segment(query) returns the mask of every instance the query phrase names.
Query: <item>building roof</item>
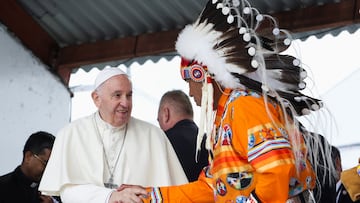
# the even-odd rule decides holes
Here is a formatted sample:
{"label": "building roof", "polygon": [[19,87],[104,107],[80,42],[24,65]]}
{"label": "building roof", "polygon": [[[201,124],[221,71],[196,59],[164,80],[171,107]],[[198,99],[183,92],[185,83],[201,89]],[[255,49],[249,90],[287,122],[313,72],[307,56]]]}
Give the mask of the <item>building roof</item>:
{"label": "building roof", "polygon": [[[59,0],[0,0],[0,22],[6,26],[16,37],[42,61],[48,66],[49,70],[60,76],[64,83],[68,84],[70,73],[79,68],[88,70],[95,66],[101,68],[106,65],[114,65],[123,63],[128,65],[136,60],[141,64],[148,60],[156,61],[162,58],[170,59],[176,55],[174,43],[179,32],[183,27],[195,20],[208,0]],[[360,26],[360,0],[247,0],[262,13],[269,13],[280,21],[280,27],[287,29],[293,33],[294,38],[304,40],[311,36],[321,37],[327,34],[337,35],[342,31],[346,30],[351,33],[356,31]]]}

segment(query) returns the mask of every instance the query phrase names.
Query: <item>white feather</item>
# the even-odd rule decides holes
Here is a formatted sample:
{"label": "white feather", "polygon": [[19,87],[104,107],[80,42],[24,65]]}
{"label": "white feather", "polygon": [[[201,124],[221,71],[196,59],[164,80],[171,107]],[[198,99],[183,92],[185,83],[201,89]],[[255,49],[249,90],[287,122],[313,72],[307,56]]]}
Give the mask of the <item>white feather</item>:
{"label": "white feather", "polygon": [[238,83],[238,79],[231,75],[231,71],[232,72],[243,74],[245,69],[242,69],[235,65],[226,63],[225,57],[221,57],[225,54],[220,52],[212,48],[216,45],[218,39],[222,33],[217,31],[213,30],[213,24],[209,24],[205,22],[199,24],[197,23],[190,25],[186,26],[179,35],[175,47],[179,54],[187,59],[195,59],[197,62],[207,66],[210,73],[214,75],[216,81],[217,81],[223,86],[227,88],[238,88],[242,86]]}

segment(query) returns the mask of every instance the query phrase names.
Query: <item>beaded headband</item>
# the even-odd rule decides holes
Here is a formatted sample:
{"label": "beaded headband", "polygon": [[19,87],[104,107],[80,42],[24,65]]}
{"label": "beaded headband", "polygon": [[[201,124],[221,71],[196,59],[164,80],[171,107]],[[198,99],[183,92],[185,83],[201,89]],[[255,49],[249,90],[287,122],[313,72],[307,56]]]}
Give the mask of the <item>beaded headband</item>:
{"label": "beaded headband", "polygon": [[181,75],[184,80],[188,80],[191,79],[196,82],[203,82],[205,79],[205,74],[207,69],[206,65],[205,67],[195,61],[189,61],[184,58],[182,58],[181,61],[181,68],[180,66]]}

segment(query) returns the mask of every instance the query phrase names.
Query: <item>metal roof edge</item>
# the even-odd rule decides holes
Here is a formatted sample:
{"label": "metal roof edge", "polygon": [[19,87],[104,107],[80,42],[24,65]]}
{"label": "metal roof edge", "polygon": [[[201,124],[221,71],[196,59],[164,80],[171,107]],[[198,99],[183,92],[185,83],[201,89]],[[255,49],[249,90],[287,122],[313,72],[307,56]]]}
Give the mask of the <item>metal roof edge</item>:
{"label": "metal roof edge", "polygon": [[157,63],[159,60],[164,59],[168,61],[172,60],[174,57],[178,56],[177,52],[170,52],[168,53],[161,54],[155,55],[145,56],[122,60],[109,61],[107,62],[99,63],[87,65],[82,66],[76,69],[73,69],[73,73],[75,73],[80,69],[84,70],[85,72],[89,72],[91,69],[96,68],[100,70],[104,69],[107,66],[111,66],[116,67],[120,65],[124,65],[126,67],[130,67],[134,62],[138,63],[142,65],[148,61],[152,61],[153,63]]}
{"label": "metal roof edge", "polygon": [[346,31],[350,33],[351,34],[355,33],[360,27],[360,22],[359,24],[355,24],[344,26],[337,27],[333,28],[321,29],[319,30],[309,31],[298,33],[293,33],[292,35],[293,39],[298,39],[302,41],[306,41],[309,37],[314,36],[318,39],[320,39],[326,35],[330,34],[331,35],[335,37],[339,35],[341,33]]}

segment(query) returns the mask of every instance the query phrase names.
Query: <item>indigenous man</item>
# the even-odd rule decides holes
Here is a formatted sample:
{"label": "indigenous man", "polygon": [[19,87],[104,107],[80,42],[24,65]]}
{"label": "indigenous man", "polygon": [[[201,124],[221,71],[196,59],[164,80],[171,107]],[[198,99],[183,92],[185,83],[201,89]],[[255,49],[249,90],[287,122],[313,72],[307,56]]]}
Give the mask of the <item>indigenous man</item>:
{"label": "indigenous man", "polygon": [[[149,198],[144,198],[144,202],[232,202],[237,203],[254,202],[310,202],[314,199],[311,191],[315,186],[317,176],[313,167],[317,164],[309,162],[309,153],[317,153],[306,145],[307,140],[317,138],[301,128],[295,117],[300,116],[319,109],[322,105],[320,101],[305,95],[300,92],[305,86],[304,80],[306,75],[304,70],[300,67],[300,61],[294,57],[280,54],[290,44],[289,35],[277,27],[277,23],[270,16],[261,14],[245,0],[210,0],[195,23],[191,25],[186,26],[180,34],[176,43],[176,49],[182,57],[181,68],[182,77],[189,83],[190,95],[194,97],[196,104],[201,105],[202,111],[198,137],[204,134],[204,126],[210,135],[208,145],[211,149],[213,159],[208,167],[202,173],[197,181],[179,186],[146,188],[150,193]],[[217,111],[213,117],[213,109]]]}

